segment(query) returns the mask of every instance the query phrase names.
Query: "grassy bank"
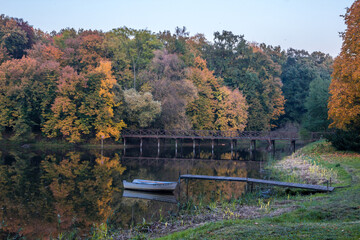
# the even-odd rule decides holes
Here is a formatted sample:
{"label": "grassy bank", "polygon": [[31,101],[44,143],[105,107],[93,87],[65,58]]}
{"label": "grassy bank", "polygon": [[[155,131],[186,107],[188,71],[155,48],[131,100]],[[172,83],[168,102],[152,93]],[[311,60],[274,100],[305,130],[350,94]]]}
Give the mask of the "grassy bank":
{"label": "grassy bank", "polygon": [[[192,228],[165,236],[160,239],[360,239],[360,154],[348,152],[335,151],[329,143],[323,141],[311,144],[301,149],[291,156],[283,160],[270,163],[269,168],[277,180],[303,182],[307,183],[324,184],[331,179],[333,184],[336,188],[333,193],[321,193],[311,194],[300,190],[276,189],[276,194],[271,198],[259,199],[257,206],[253,203],[254,212],[261,213],[248,216],[244,219],[239,215],[234,214],[227,220],[205,223],[198,223],[198,227]],[[237,213],[242,211],[240,206]]]}

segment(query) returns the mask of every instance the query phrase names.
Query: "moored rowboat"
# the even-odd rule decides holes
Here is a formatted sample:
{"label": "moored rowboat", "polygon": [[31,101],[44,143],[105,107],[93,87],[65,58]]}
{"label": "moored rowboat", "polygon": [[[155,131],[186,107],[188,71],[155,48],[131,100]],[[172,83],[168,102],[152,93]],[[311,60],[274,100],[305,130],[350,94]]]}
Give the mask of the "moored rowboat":
{"label": "moored rowboat", "polygon": [[125,189],[137,190],[148,191],[174,191],[177,185],[177,182],[170,182],[156,181],[137,179],[136,179],[132,181],[134,182],[128,182],[125,180],[123,180],[123,184]]}

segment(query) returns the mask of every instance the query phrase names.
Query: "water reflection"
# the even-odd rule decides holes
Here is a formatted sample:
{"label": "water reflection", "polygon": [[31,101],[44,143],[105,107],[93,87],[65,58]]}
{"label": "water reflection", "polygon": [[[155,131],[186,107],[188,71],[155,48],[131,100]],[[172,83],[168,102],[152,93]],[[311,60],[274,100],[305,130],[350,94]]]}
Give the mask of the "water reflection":
{"label": "water reflection", "polygon": [[96,155],[92,158],[88,158],[79,152],[69,152],[65,155],[59,154],[44,154],[38,155],[34,153],[13,151],[3,154],[0,170],[0,193],[1,205],[0,218],[3,223],[1,229],[4,235],[10,233],[15,233],[21,229],[21,234],[31,238],[46,237],[51,235],[56,236],[59,232],[68,230],[76,227],[85,233],[94,224],[99,224],[109,217],[112,212],[113,201],[121,201],[113,198],[115,188],[113,183],[115,179],[121,180],[119,176],[125,171],[125,167],[121,166],[119,155],[115,154],[112,158]]}
{"label": "water reflection", "polygon": [[[148,221],[158,219],[162,216],[176,212],[179,208],[175,201],[183,202],[190,198],[194,201],[208,202],[212,200],[229,199],[233,197],[239,197],[246,189],[245,183],[223,182],[192,180],[187,182],[183,180],[173,196],[166,196],[173,201],[165,202],[150,200],[151,196],[122,192],[122,180],[145,179],[164,181],[177,181],[180,174],[190,174],[262,178],[260,169],[264,161],[269,158],[269,153],[261,149],[250,152],[240,146],[235,152],[231,153],[230,146],[219,144],[212,155],[211,146],[204,144],[197,147],[195,156],[191,144],[180,143],[176,159],[174,146],[163,144],[159,155],[157,155],[157,147],[145,143],[141,157],[139,149],[135,142],[134,147],[127,149],[125,157],[121,149],[115,150],[85,150],[75,149],[67,151],[32,151],[28,149],[4,149],[0,151],[0,239],[6,238],[18,232],[30,239],[57,236],[60,232],[76,230],[82,235],[89,233],[91,226],[106,223],[114,227],[129,227],[146,219]],[[287,151],[277,150],[276,155],[286,154]]]}

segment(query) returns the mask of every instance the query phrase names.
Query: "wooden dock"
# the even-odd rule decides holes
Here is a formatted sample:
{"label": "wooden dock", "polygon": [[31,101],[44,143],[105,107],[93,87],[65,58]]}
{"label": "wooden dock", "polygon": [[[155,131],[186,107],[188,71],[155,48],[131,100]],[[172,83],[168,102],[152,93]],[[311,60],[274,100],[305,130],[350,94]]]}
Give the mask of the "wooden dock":
{"label": "wooden dock", "polygon": [[299,188],[312,190],[319,191],[330,192],[334,190],[334,187],[317,185],[305,184],[294,183],[275,181],[250,178],[232,177],[217,176],[197,175],[191,175],[187,174],[185,175],[180,175],[180,179],[191,179],[206,180],[227,181],[236,181],[243,182],[260,184],[264,184],[283,187],[295,188]]}

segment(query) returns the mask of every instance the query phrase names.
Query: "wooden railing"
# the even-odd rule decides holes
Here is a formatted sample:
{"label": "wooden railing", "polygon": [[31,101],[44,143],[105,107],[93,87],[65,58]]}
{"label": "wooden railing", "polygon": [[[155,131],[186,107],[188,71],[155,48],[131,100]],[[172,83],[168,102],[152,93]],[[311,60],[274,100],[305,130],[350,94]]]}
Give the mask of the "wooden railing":
{"label": "wooden railing", "polygon": [[152,138],[186,138],[209,139],[239,139],[262,140],[295,140],[299,139],[298,132],[272,131],[233,131],[206,130],[172,130],[150,129],[137,129],[139,130],[124,129],[122,132],[122,137]]}

